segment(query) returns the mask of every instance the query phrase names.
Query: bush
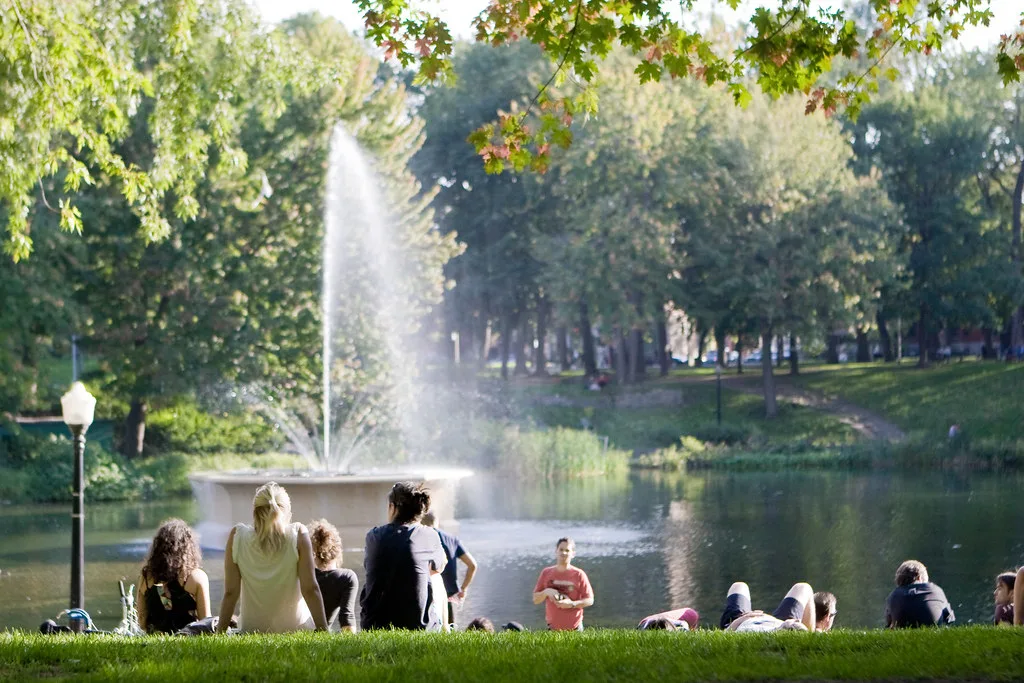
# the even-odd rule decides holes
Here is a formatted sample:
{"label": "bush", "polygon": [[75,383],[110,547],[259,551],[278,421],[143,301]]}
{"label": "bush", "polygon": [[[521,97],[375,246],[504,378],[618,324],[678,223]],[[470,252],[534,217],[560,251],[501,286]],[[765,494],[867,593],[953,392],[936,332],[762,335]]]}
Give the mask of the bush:
{"label": "bush", "polygon": [[588,431],[560,428],[550,430],[526,431],[517,426],[509,426],[500,431],[500,441],[492,451],[497,468],[518,476],[548,478],[600,475],[624,470],[628,465],[630,454],[625,451],[609,448],[604,439]]}
{"label": "bush", "polygon": [[660,469],[674,471],[686,469],[694,458],[704,454],[710,449],[705,443],[692,436],[682,436],[679,444],[666,448],[658,449],[650,453],[636,455],[632,463],[633,466],[646,469]]}
{"label": "bush", "polygon": [[182,398],[168,406],[151,412],[147,418],[146,431],[146,448],[161,452],[213,453],[231,452],[260,453],[278,449],[282,446],[283,437],[259,415],[248,412],[224,412],[213,414],[204,411],[192,399]]}
{"label": "bush", "polygon": [[729,424],[715,425],[701,426],[693,431],[691,435],[702,442],[732,446],[745,444],[753,438],[754,434],[751,428],[745,426]]}

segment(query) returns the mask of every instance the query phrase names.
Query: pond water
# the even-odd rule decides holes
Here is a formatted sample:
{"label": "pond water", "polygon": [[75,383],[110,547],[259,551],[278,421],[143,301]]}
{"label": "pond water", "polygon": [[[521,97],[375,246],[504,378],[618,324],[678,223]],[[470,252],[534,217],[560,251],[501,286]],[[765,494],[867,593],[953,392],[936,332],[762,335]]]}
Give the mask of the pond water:
{"label": "pond water", "polygon": [[[703,625],[716,624],[728,585],[739,579],[750,583],[755,606],[771,610],[792,583],[802,579],[838,595],[837,627],[880,627],[895,568],[905,558],[921,559],[947,594],[961,623],[989,621],[994,575],[1021,564],[1024,546],[1018,529],[1024,528],[1023,475],[984,475],[803,472],[777,473],[715,473],[687,474],[645,473],[561,483],[520,483],[481,474],[463,482],[458,509],[460,538],[482,566],[458,618],[463,623],[481,614],[500,624],[515,619],[532,628],[543,628],[543,607],[532,605],[530,597],[538,572],[553,561],[555,540],[566,534],[577,539],[577,565],[587,571],[595,590],[596,604],[585,613],[590,626],[633,626],[644,615],[687,604],[700,611]],[[71,520],[64,506],[5,506],[0,517],[0,626],[33,629],[68,605]],[[197,511],[191,500],[159,503],[88,505],[86,521],[86,607],[101,628],[112,628],[120,619],[116,582],[122,576],[134,581],[153,531],[164,518],[177,515],[195,523]],[[222,592],[222,553],[205,552],[215,612]],[[353,549],[345,553],[344,564],[361,573],[362,553]],[[361,546],[361,539],[345,539],[347,546]]]}

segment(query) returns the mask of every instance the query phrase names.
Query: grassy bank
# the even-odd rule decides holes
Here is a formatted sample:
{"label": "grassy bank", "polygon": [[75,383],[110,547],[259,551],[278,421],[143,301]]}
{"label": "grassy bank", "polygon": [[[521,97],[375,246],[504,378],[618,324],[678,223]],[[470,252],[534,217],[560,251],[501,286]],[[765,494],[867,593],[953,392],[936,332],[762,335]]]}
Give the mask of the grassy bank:
{"label": "grassy bank", "polygon": [[389,633],[363,634],[347,637],[322,634],[275,636],[122,639],[110,637],[61,637],[14,634],[0,635],[0,678],[6,681],[49,680],[107,681],[112,680],[153,681],[239,680],[292,682],[309,680],[440,681],[560,681],[665,680],[677,681],[726,680],[928,680],[1010,681],[1024,678],[1024,630],[977,627],[940,630],[770,634],[732,634],[715,631],[681,633],[596,630],[583,633],[427,634]]}
{"label": "grassy bank", "polygon": [[944,438],[951,424],[958,422],[966,434],[979,438],[1014,440],[1024,438],[1021,416],[1024,409],[1024,364],[1009,364],[996,362],[966,361],[954,362],[923,369],[906,362],[901,365],[879,363],[810,367],[793,380],[796,385],[867,408],[883,416],[914,436]]}

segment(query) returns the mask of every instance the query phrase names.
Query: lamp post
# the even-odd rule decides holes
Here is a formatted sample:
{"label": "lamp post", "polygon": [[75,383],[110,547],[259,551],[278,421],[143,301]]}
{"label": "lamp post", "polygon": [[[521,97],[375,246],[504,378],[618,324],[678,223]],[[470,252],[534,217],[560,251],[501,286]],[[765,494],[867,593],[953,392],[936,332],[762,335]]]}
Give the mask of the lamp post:
{"label": "lamp post", "polygon": [[720,428],[722,421],[721,383],[722,368],[720,363],[716,361],[715,369],[716,383],[716,406],[717,424]]}
{"label": "lamp post", "polygon": [[[63,419],[70,429],[73,437],[74,447],[74,467],[72,523],[72,546],[70,596],[70,608],[84,609],[84,457],[85,433],[93,421],[96,399],[86,389],[82,383],[76,381],[61,399]],[[81,630],[86,625],[80,620],[71,620],[72,627]]]}

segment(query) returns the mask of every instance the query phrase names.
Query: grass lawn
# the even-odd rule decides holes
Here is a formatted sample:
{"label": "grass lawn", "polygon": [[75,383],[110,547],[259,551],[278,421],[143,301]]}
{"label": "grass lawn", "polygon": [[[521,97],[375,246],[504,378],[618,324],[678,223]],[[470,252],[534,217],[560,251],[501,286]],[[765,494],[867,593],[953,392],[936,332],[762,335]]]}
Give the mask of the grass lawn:
{"label": "grass lawn", "polygon": [[[610,388],[599,394],[586,391],[579,383],[524,386],[520,396],[528,402],[533,398],[555,394],[587,405],[558,405],[535,400],[529,408],[530,416],[539,425],[580,428],[584,421],[598,434],[608,436],[612,446],[622,449],[644,451],[678,444],[680,436],[717,430],[715,384],[681,384],[668,377],[621,390]],[[855,430],[834,416],[811,408],[780,402],[778,417],[772,421],[765,418],[762,398],[757,395],[722,388],[723,428],[747,435],[758,448],[801,442],[820,446],[850,444],[858,439]],[[674,391],[681,393],[681,405],[634,405],[628,398],[649,393]]]}
{"label": "grass lawn", "polygon": [[713,631],[686,633],[594,630],[583,633],[461,633],[449,635],[393,632],[347,636],[324,634],[257,636],[129,639],[101,636],[45,636],[10,633],[0,635],[0,681],[48,680],[193,682],[198,680],[245,681],[369,680],[408,683],[412,681],[671,681],[675,682],[711,680],[1006,681],[1024,679],[1024,630],[971,627],[938,630],[759,634],[736,634]]}
{"label": "grass lawn", "polygon": [[908,434],[931,438],[944,438],[951,424],[957,422],[969,436],[1002,439],[1024,439],[1024,364],[967,361],[950,363],[921,370],[910,364],[862,364],[810,367],[794,380],[796,384],[874,411],[904,429]]}

